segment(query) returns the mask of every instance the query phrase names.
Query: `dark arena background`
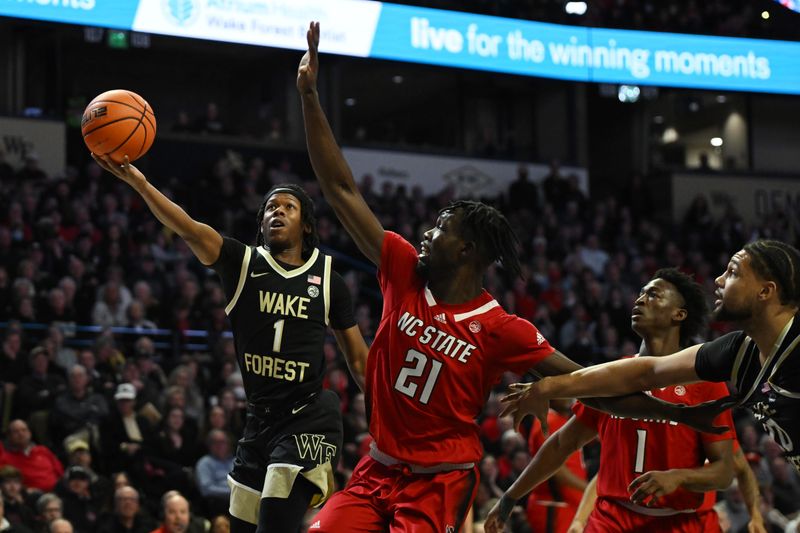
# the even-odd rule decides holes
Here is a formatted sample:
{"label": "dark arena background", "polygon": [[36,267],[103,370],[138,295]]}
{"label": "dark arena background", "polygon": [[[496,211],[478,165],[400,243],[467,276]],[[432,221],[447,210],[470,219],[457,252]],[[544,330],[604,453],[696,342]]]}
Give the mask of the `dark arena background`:
{"label": "dark arena background", "polygon": [[[151,183],[196,220],[244,243],[254,246],[263,195],[279,182],[300,184],[315,203],[321,251],[331,256],[351,295],[356,323],[369,345],[379,326],[384,304],[374,265],[361,253],[324,198],[308,158],[301,99],[295,86],[310,20],[321,21],[319,97],[359,189],[382,225],[418,247],[442,208],[457,199],[480,200],[502,211],[519,238],[520,279],[496,264],[489,265],[483,286],[506,311],[533,323],[550,344],[584,367],[639,353],[641,340],[631,328],[631,308],[658,268],[675,267],[701,284],[712,307],[716,277],[725,272],[730,256],[755,239],[776,239],[797,246],[800,238],[800,20],[797,2],[761,0],[475,0],[423,0],[389,3],[360,0],[0,0],[0,490],[0,532],[230,532],[228,473],[248,416],[248,401],[226,310],[230,300],[215,272],[198,261],[185,241],[158,221],[139,194],[93,161],[80,133],[84,109],[95,96],[112,88],[133,91],[150,102],[158,122],[151,150],[135,163]],[[732,413],[739,447],[755,482],[744,491],[741,480],[708,495],[724,532],[800,532],[800,477],[771,435],[743,408]],[[517,431],[499,403],[511,383],[533,379],[507,372],[491,391],[475,421],[483,449],[474,501],[460,531],[483,532],[487,515],[544,444],[541,425],[529,416]],[[582,532],[585,521],[572,519],[584,489],[599,469],[601,445],[594,439],[512,509],[506,532]],[[365,399],[329,329],[324,345],[323,387],[338,394],[344,438],[334,471],[335,489],[342,490],[372,442]],[[732,325],[709,319],[692,340],[702,343],[732,331]],[[568,402],[551,406],[559,424],[572,415]],[[301,531],[321,528],[311,507]],[[189,503],[188,514],[169,508],[178,500]],[[397,394],[398,385],[387,381],[382,393]],[[753,525],[753,502],[762,519]]]}

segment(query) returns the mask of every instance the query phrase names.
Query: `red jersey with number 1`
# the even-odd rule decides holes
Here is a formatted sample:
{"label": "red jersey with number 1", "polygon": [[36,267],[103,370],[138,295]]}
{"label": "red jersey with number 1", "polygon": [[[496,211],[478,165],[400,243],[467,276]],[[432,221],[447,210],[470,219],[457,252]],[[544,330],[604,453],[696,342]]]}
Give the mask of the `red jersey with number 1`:
{"label": "red jersey with number 1", "polygon": [[366,395],[371,433],[379,450],[403,462],[428,466],[443,463],[476,463],[482,456],[478,426],[475,422],[491,389],[505,371],[523,373],[551,354],[554,350],[531,323],[505,312],[486,290],[469,302],[453,305],[437,302],[416,270],[418,255],[413,246],[396,233],[386,231],[378,276],[384,299],[381,321],[370,349],[366,372]]}
{"label": "red jersey with number 1", "polygon": [[[601,452],[597,488],[598,497],[629,501],[628,485],[636,478],[648,471],[660,471],[681,468],[697,468],[703,466],[706,456],[703,447],[704,443],[734,439],[733,422],[730,410],[725,411],[714,420],[714,425],[729,427],[728,431],[719,435],[698,432],[685,425],[665,420],[641,420],[621,418],[598,412],[579,403],[572,407],[579,421],[597,430],[601,446]],[[667,402],[694,405],[729,395],[724,383],[702,383],[672,386],[651,391],[652,396]],[[680,489],[658,500],[655,507],[679,510],[698,509],[703,502],[704,494]]]}

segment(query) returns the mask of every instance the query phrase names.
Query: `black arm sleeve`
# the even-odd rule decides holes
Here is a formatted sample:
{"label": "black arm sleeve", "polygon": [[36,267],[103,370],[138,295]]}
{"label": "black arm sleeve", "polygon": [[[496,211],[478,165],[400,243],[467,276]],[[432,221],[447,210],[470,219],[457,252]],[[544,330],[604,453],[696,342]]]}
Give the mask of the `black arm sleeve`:
{"label": "black arm sleeve", "polygon": [[236,291],[246,248],[244,244],[235,239],[223,237],[223,242],[219,256],[216,262],[208,266],[217,273],[221,280],[222,286],[228,301],[232,299]]}
{"label": "black arm sleeve", "polygon": [[737,353],[746,336],[740,330],[722,336],[701,346],[696,356],[695,365],[695,370],[699,378],[705,381],[718,382],[728,381],[731,377]]}
{"label": "black arm sleeve", "polygon": [[343,278],[334,270],[331,274],[331,298],[329,314],[331,328],[338,330],[343,330],[348,329],[356,324],[354,313],[352,300],[350,292]]}

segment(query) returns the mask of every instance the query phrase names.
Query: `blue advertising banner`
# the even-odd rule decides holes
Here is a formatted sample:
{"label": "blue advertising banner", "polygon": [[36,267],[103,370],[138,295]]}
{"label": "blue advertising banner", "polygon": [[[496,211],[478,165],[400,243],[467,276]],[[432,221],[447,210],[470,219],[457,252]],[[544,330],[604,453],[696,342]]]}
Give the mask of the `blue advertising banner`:
{"label": "blue advertising banner", "polygon": [[777,41],[576,27],[358,0],[0,0],[0,16],[126,29],[159,34],[301,50],[306,47],[305,34],[309,20],[321,20],[323,32],[320,49],[324,52],[567,80],[793,94],[800,94],[800,42]]}

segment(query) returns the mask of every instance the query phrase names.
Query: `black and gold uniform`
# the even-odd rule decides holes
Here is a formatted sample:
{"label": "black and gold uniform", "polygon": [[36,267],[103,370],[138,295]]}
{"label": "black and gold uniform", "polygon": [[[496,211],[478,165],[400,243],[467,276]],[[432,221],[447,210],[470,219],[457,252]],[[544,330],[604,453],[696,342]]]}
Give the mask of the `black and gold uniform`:
{"label": "black and gold uniform", "polygon": [[355,325],[350,294],[344,280],[331,269],[332,258],[314,248],[303,265],[297,267],[284,264],[273,258],[266,247],[252,247],[230,238],[224,238],[219,259],[212,267],[220,276],[229,303],[225,309],[231,321],[238,362],[243,378],[248,404],[247,420],[243,437],[238,443],[233,470],[229,477],[232,492],[230,512],[233,516],[250,523],[257,523],[260,498],[287,498],[297,476],[302,475],[320,490],[311,505],[320,505],[333,491],[333,473],[342,445],[342,423],[338,395],[321,389],[325,368],[323,348],[328,325],[337,330],[347,329]]}

